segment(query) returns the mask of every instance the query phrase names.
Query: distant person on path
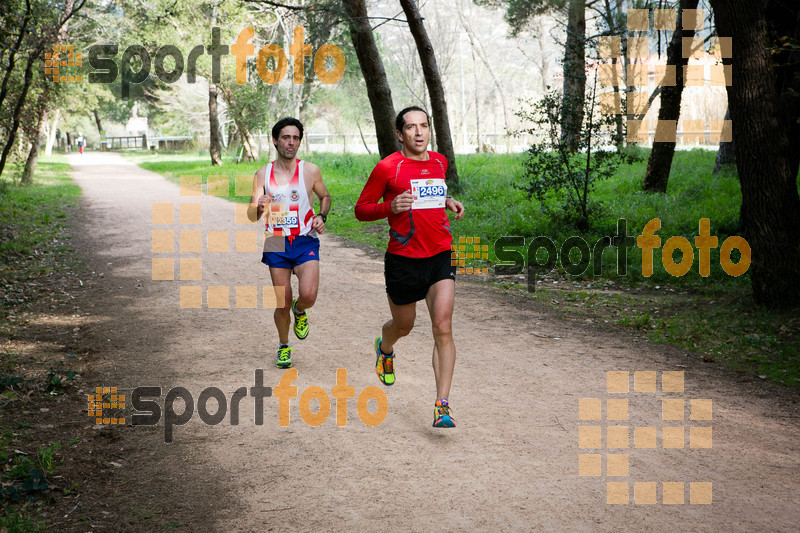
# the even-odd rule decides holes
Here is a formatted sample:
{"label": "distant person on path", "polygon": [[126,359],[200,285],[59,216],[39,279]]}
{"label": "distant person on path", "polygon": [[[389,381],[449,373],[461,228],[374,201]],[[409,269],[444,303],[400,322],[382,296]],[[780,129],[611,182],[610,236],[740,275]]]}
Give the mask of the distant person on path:
{"label": "distant person on path", "polygon": [[79,132],[78,136],[76,138],[76,142],[78,146],[79,153],[82,154],[84,153],[84,147],[86,142],[85,138],[82,133],[83,132]]}
{"label": "distant person on path", "polygon": [[393,348],[397,340],[411,333],[416,315],[416,302],[425,299],[431,318],[434,340],[432,361],[436,384],[436,392],[433,427],[455,427],[448,400],[454,369],[456,353],[451,326],[455,293],[455,268],[451,264],[452,236],[446,209],[454,212],[456,221],[463,218],[465,210],[461,203],[448,196],[445,178],[448,162],[441,154],[427,150],[430,138],[429,118],[427,112],[415,105],[401,111],[396,118],[396,133],[403,148],[379,162],[372,172],[355,207],[356,218],[362,222],[388,218],[390,238],[385,256],[385,281],[391,317],[382,327],[382,334],[375,339],[376,372],[381,382],[388,386],[395,383],[394,359],[395,355]]}
{"label": "distant person on path", "polygon": [[[266,225],[269,236],[261,259],[269,268],[273,287],[284,287],[284,305],[275,309],[274,319],[279,335],[279,344],[276,362],[278,368],[292,367],[292,348],[289,343],[290,311],[294,317],[294,333],[298,339],[305,339],[309,333],[308,309],[316,302],[319,283],[319,240],[317,235],[324,233],[327,216],[331,206],[331,199],[318,166],[296,158],[303,136],[303,125],[298,119],[287,117],[278,121],[272,129],[272,141],[277,151],[277,159],[255,172],[248,218],[256,223],[266,211]],[[298,277],[299,291],[298,298],[292,299],[291,276],[293,272]],[[311,198],[312,190],[319,200],[319,213],[314,212]]]}

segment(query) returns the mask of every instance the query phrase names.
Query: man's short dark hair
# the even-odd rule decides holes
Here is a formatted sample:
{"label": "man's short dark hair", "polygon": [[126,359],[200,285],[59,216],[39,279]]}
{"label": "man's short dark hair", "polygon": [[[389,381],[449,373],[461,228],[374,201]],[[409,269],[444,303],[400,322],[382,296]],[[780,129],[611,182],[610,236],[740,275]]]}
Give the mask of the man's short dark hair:
{"label": "man's short dark hair", "polygon": [[427,112],[420,107],[416,106],[409,106],[399,112],[396,118],[396,130],[402,132],[405,125],[405,120],[404,118],[405,114],[411,111],[419,111],[423,112],[426,116],[426,120],[430,121],[429,120],[429,116]]}
{"label": "man's short dark hair", "polygon": [[272,138],[276,140],[279,138],[282,129],[287,126],[294,126],[298,128],[299,132],[299,136],[302,141],[304,130],[302,123],[298,119],[291,117],[286,117],[281,119],[273,126],[272,131]]}

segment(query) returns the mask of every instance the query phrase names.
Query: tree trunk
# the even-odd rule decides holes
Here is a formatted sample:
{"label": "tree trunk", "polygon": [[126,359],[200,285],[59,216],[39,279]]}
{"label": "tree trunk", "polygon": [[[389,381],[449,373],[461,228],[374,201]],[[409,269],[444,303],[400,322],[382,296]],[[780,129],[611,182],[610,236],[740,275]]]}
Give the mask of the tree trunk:
{"label": "tree trunk", "polygon": [[209,81],[209,98],[208,102],[209,112],[209,149],[212,166],[222,165],[221,155],[222,147],[217,107],[217,98],[218,90],[215,84]]}
{"label": "tree trunk", "polygon": [[224,84],[220,84],[217,89],[222,95],[228,105],[228,114],[234,121],[237,133],[243,148],[242,161],[254,161],[258,159],[258,149],[251,133],[242,116],[242,109],[236,105],[235,97],[231,88]]}
{"label": "tree trunk", "polygon": [[438,150],[448,161],[448,167],[446,175],[446,183],[451,184],[458,183],[458,177],[444,91],[439,73],[433,48],[430,42],[415,1],[411,0],[399,0],[405,13],[411,33],[414,38],[418,51],[431,102],[431,106],[438,146]]}
{"label": "tree trunk", "polygon": [[30,15],[31,11],[31,6],[30,1],[26,0],[26,10],[22,18],[22,24],[15,43],[11,49],[9,55],[2,84],[0,87],[0,106],[1,108],[6,98],[7,92],[8,82],[12,75],[16,61],[16,55],[26,34],[27,25],[31,19]]}
{"label": "tree trunk", "polygon": [[102,125],[101,124],[101,120],[98,113],[96,109],[93,109],[93,114],[99,134],[102,135],[103,133]]}
{"label": "tree trunk", "polygon": [[32,184],[34,172],[36,167],[41,147],[41,137],[48,114],[47,110],[44,106],[40,112],[37,122],[36,130],[33,136],[30,150],[23,171],[21,179],[21,184],[28,185]]}
{"label": "tree trunk", "polygon": [[363,144],[366,150],[369,155],[372,155],[372,152],[368,145],[366,141],[358,120],[356,120],[356,124]]}
{"label": "tree trunk", "polygon": [[790,82],[800,69],[798,63],[784,65],[781,73],[775,68],[776,54],[771,56],[770,25],[773,29],[788,24],[793,30],[789,34],[779,30],[778,35],[797,34],[797,17],[781,13],[779,7],[765,10],[762,3],[739,0],[711,0],[719,36],[735,36],[732,52],[732,81],[727,90],[742,198],[742,223],[752,254],[750,273],[754,298],[757,304],[775,307],[797,306],[800,302],[800,234],[796,231],[800,224],[800,200],[797,189],[797,126],[785,115],[793,108],[781,92],[793,90]]}
{"label": "tree trunk", "polygon": [[[676,28],[669,43],[667,53],[667,65],[674,65],[676,72],[676,82],[674,86],[663,86],[661,92],[661,105],[659,111],[658,120],[668,120],[677,122],[679,118],[684,80],[684,66],[688,64],[688,58],[683,57],[683,38],[693,38],[695,31],[682,29],[682,12],[686,9],[697,9],[698,0],[680,0]],[[654,141],[648,161],[643,187],[644,191],[657,192],[666,192],[670,171],[677,139],[673,138],[668,141]]]}
{"label": "tree trunk", "polygon": [[[33,70],[33,65],[43,52],[55,42],[61,41],[65,38],[70,18],[76,13],[74,9],[74,0],[66,0],[62,12],[62,16],[58,25],[53,29],[54,33],[44,33],[33,48],[29,52],[23,82],[23,86],[14,108],[11,128],[5,133],[8,137],[0,159],[0,175],[2,175],[7,159],[14,142],[20,122],[21,112],[32,82]],[[5,84],[10,73],[11,66],[6,73],[2,89],[0,89],[0,105],[5,97]],[[30,2],[26,1],[26,12],[23,25],[27,24],[30,8]],[[19,42],[24,36],[20,33]],[[78,8],[83,7],[83,2]]]}
{"label": "tree trunk", "polygon": [[[606,3],[606,13],[608,25],[615,35],[620,35],[621,39],[627,37],[626,27],[622,24],[622,20],[621,16],[616,16],[623,14],[622,0],[615,0],[616,11],[612,10],[609,3]],[[621,150],[625,144],[625,127],[624,118],[622,113],[614,114],[615,126],[615,131],[613,141],[617,150]],[[612,64],[616,72],[616,66],[621,64],[624,69],[627,64],[627,40],[621,48],[621,58],[612,58]],[[621,103],[626,103],[622,97],[626,88],[622,88],[616,83],[613,87],[613,91],[619,95]]]}
{"label": "tree trunk", "polygon": [[240,122],[241,123],[237,123],[237,128],[239,129],[244,149],[242,160],[245,161],[255,161],[258,159],[259,155],[257,147],[251,132],[247,126]]}
{"label": "tree trunk", "polygon": [[[728,142],[720,141],[713,171],[713,175],[717,175],[724,167],[734,165],[736,164],[735,143],[732,141]],[[728,107],[725,114],[725,121],[730,120],[730,108]]]}
{"label": "tree trunk", "polygon": [[60,108],[57,108],[54,116],[52,125],[50,129],[46,144],[45,155],[48,156],[52,155],[52,150],[56,139],[56,135],[58,124],[60,117]]}
{"label": "tree trunk", "polygon": [[24,76],[22,89],[18,98],[13,112],[11,128],[7,133],[8,136],[1,155],[0,156],[0,175],[2,175],[8,156],[13,146],[20,123],[22,109],[32,82],[33,72],[33,66],[38,55],[37,51],[32,51],[28,59]]}
{"label": "tree trunk", "polygon": [[395,112],[390,88],[377,46],[374,40],[372,30],[369,21],[366,7],[363,0],[343,0],[343,5],[347,14],[351,38],[367,88],[367,93],[371,108],[376,131],[379,154],[383,158],[399,150],[400,146],[395,133]]}
{"label": "tree trunk", "polygon": [[550,77],[549,72],[549,61],[547,56],[545,38],[545,28],[540,18],[537,18],[535,24],[535,28],[536,39],[540,52],[539,64],[536,66],[541,76],[542,90],[542,96],[548,93],[548,82]]}
{"label": "tree trunk", "polygon": [[586,81],[585,62],[585,33],[586,29],[585,8],[585,0],[569,0],[567,34],[563,66],[563,108],[561,120],[561,141],[569,151],[574,152],[580,148],[580,142]]}

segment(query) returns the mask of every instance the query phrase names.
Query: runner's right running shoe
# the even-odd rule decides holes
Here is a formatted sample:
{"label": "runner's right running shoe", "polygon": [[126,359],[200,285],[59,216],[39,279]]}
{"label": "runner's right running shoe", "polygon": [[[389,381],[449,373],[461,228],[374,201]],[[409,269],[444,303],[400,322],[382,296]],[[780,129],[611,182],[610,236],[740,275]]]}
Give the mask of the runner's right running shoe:
{"label": "runner's right running shoe", "polygon": [[278,368],[285,369],[292,367],[291,353],[294,349],[288,346],[285,347],[279,347],[276,360],[276,365]]}
{"label": "runner's right running shoe", "polygon": [[440,428],[451,428],[456,426],[455,422],[451,416],[448,400],[444,398],[436,402],[434,410],[434,418],[433,427]]}
{"label": "runner's right running shoe", "polygon": [[380,348],[382,337],[378,336],[375,340],[374,346],[376,354],[376,372],[383,385],[390,386],[395,383],[395,376],[393,366],[394,352],[390,355],[386,355],[381,352]]}

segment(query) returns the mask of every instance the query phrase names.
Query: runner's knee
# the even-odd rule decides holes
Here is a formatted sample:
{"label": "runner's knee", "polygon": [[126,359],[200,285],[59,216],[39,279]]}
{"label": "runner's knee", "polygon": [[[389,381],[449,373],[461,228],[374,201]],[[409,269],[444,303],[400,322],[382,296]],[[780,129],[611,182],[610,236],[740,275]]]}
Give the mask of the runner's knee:
{"label": "runner's knee", "polygon": [[299,299],[302,300],[306,307],[310,307],[314,305],[317,297],[318,291],[315,289],[311,289],[303,291],[301,290],[300,294]]}
{"label": "runner's knee", "polygon": [[452,325],[451,320],[442,320],[434,321],[432,325],[433,334],[435,338],[447,338],[452,337]]}
{"label": "runner's knee", "polygon": [[407,322],[402,324],[396,323],[396,327],[397,333],[399,337],[403,337],[409,335],[412,330],[414,326],[414,321],[412,320],[411,322]]}

